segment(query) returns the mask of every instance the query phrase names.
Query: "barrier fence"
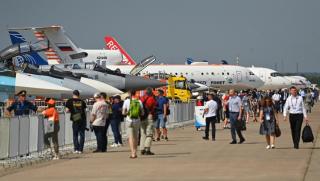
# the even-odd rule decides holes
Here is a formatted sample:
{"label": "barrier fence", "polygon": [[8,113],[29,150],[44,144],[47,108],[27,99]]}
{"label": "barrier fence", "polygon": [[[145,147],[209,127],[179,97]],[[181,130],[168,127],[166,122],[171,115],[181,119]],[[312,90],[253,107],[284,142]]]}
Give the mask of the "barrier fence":
{"label": "barrier fence", "polygon": [[[10,159],[19,157],[30,154],[36,153],[40,153],[45,151],[44,140],[44,128],[48,120],[41,115],[32,115],[30,116],[23,116],[8,118],[0,118],[0,159]],[[189,103],[173,102],[170,105],[170,114],[168,117],[168,124],[189,121],[194,119],[195,101],[190,101]],[[72,123],[70,120],[70,113],[59,113],[60,119],[60,129],[58,138],[59,142],[60,150],[72,150],[73,144]],[[94,144],[96,143],[92,141],[96,139],[96,138],[93,132],[90,131],[86,131],[85,136],[86,144],[90,143]],[[124,137],[126,137],[126,128],[123,122],[121,125],[121,131]],[[88,111],[87,116],[87,126],[89,126],[89,117],[90,115]],[[108,131],[108,136],[112,136],[112,131],[110,131],[111,127]]]}

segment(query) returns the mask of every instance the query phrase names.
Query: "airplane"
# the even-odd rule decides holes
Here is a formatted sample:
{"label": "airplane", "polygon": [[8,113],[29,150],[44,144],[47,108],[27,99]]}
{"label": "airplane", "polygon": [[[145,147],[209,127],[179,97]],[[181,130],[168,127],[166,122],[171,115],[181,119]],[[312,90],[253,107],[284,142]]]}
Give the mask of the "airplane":
{"label": "airplane", "polygon": [[[75,80],[71,80],[70,80],[60,75],[55,75],[50,72],[39,71],[38,67],[33,66],[27,63],[28,62],[23,62],[20,67],[14,64],[13,59],[14,57],[24,55],[29,53],[33,53],[34,55],[43,50],[48,49],[48,47],[43,44],[40,44],[44,41],[40,41],[35,43],[17,43],[13,45],[7,47],[0,51],[0,61],[1,68],[0,75],[0,91],[5,92],[11,91],[11,93],[16,93],[22,90],[26,90],[30,95],[47,96],[54,97],[63,98],[63,95],[67,95],[65,98],[72,96],[72,91],[78,88],[80,92],[84,93],[84,96],[91,97],[95,93],[99,91],[101,92],[105,92],[109,95],[121,94],[123,92],[107,84],[93,80],[89,84],[100,85],[94,88],[87,85],[88,81],[84,78],[77,83],[76,79],[80,77],[72,76],[69,77]],[[83,81],[85,83],[79,83]]]}
{"label": "airplane", "polygon": [[253,66],[247,68],[249,69],[261,79],[264,83],[264,85],[258,88],[261,90],[275,90],[279,89],[288,88],[292,85],[291,84],[288,80],[288,79],[276,71],[272,69],[262,67],[257,67]]}
{"label": "airplane", "polygon": [[305,77],[301,76],[284,76],[289,82],[292,85],[290,86],[294,86],[298,88],[299,89],[303,89],[309,87],[313,86],[312,85],[311,82],[306,79]]}
{"label": "airplane", "polygon": [[[193,80],[208,87],[223,90],[227,90],[232,88],[237,90],[244,89],[248,89],[261,87],[263,84],[262,80],[258,78],[255,74],[246,68],[241,66],[233,65],[220,65],[214,64],[208,65],[208,63],[203,64],[179,65],[150,65],[140,72],[140,75],[144,75],[160,73],[186,77],[189,81]],[[129,73],[133,67],[133,65],[107,65],[107,68],[110,68],[112,70],[120,70],[125,73]],[[107,36],[105,37],[106,49],[110,48],[110,42],[116,42],[113,37]],[[116,47],[113,49],[120,49],[124,52],[126,51],[121,47],[119,43],[112,43]],[[127,53],[123,54],[128,60],[131,57],[126,57]]]}
{"label": "airplane", "polygon": [[[37,39],[40,40],[48,39],[50,45],[50,49],[45,52],[48,60],[48,64],[53,64],[66,63],[75,60],[80,60],[84,62],[88,62],[97,61],[101,63],[102,65],[107,64],[119,64],[123,59],[121,52],[119,50],[91,49],[83,49],[78,47],[67,35],[62,26],[51,26],[47,27],[32,27],[14,28],[10,28],[7,30],[14,32],[14,31],[25,30],[33,31]],[[12,36],[14,37],[14,33]],[[19,36],[16,37],[19,38]]]}
{"label": "airplane", "polygon": [[[54,68],[59,70],[61,72],[65,71],[66,72],[82,73],[97,81],[101,81],[104,83],[112,86],[123,91],[128,90],[140,90],[144,89],[148,87],[156,88],[165,85],[157,80],[151,80],[140,77],[118,73],[114,71],[108,70],[105,68],[103,68],[96,63],[92,62],[85,62],[83,63],[75,61],[70,61],[72,62],[61,64],[55,64]],[[9,31],[10,36],[12,43],[24,43],[25,40],[22,35],[17,32]],[[46,61],[41,58],[36,52],[34,55],[36,60],[35,64],[38,65],[37,61]],[[48,70],[53,66],[49,65],[40,65],[40,69]],[[150,63],[154,62],[156,58],[151,56],[145,59]],[[34,63],[27,60],[24,61],[29,63],[34,64]],[[89,81],[93,84],[94,81]],[[84,82],[88,83],[88,80]],[[99,85],[96,82],[95,85]],[[64,77],[59,77],[62,78]]]}

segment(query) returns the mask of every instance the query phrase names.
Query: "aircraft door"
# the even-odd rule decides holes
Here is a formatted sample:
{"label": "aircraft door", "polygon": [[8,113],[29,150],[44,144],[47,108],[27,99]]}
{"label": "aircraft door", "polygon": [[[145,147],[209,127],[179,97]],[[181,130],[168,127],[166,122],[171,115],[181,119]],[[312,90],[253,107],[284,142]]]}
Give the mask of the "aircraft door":
{"label": "aircraft door", "polygon": [[236,71],[237,82],[241,82],[242,80],[242,72],[240,71]]}

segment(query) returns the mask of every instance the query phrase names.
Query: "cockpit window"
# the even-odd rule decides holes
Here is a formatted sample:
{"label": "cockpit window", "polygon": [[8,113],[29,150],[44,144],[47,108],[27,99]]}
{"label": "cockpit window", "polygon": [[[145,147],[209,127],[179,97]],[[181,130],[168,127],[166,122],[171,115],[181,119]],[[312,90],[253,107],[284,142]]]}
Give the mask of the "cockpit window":
{"label": "cockpit window", "polygon": [[250,75],[252,76],[255,75],[254,73],[250,71],[249,74]]}
{"label": "cockpit window", "polygon": [[78,64],[74,64],[73,67],[73,69],[81,69],[81,68]]}
{"label": "cockpit window", "polygon": [[275,72],[270,74],[272,77],[276,77],[281,76],[283,75],[277,72]]}
{"label": "cockpit window", "polygon": [[175,84],[175,88],[178,89],[186,89],[186,82],[184,81],[176,81]]}

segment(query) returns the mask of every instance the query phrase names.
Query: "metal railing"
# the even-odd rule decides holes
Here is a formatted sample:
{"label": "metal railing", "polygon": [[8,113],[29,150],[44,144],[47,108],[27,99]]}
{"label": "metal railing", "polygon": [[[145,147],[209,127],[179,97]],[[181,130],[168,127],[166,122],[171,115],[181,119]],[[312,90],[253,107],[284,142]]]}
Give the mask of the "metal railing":
{"label": "metal railing", "polygon": [[[0,160],[12,159],[31,154],[37,154],[37,156],[41,155],[45,152],[44,139],[44,128],[48,120],[41,115],[31,115],[29,116],[23,116],[8,118],[0,118]],[[196,102],[192,101],[188,103],[180,103],[172,102],[170,105],[170,114],[168,117],[168,123],[170,124],[193,120],[194,118],[194,111],[195,103]],[[73,149],[73,144],[72,123],[70,120],[70,113],[60,113],[59,116],[60,130],[58,135],[60,150],[64,151]],[[86,131],[85,136],[85,143],[86,145],[90,144],[94,147],[96,138],[93,132]],[[122,123],[121,128],[124,139],[127,135],[126,131],[126,127],[124,123]],[[87,116],[87,125],[89,125],[89,117],[90,115],[88,111]],[[108,132],[108,136],[112,136],[112,131],[110,131],[111,127]]]}

